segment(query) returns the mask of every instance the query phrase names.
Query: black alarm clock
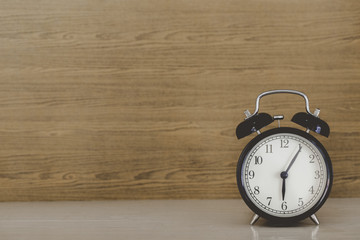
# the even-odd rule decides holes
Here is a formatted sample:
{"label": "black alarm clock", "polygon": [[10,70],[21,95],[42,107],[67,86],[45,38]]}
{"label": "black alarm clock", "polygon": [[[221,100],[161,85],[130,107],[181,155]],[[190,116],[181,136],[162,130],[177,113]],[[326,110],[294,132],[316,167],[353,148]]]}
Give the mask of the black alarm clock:
{"label": "black alarm clock", "polygon": [[[253,114],[245,110],[246,119],[236,127],[236,133],[238,140],[255,132],[257,136],[250,141],[243,150],[239,158],[236,172],[239,191],[245,203],[255,214],[250,224],[254,224],[260,217],[279,223],[292,223],[309,217],[314,223],[320,224],[315,214],[325,202],[329,195],[333,179],[332,166],[330,158],[325,148],[310,132],[311,131],[322,136],[328,137],[330,133],[329,125],[318,117],[320,110],[316,109],[314,113],[310,113],[308,98],[304,93],[292,90],[273,90],[262,93],[257,97],[255,109]],[[285,117],[281,115],[270,116],[266,113],[259,113],[259,103],[261,98],[267,95],[280,93],[296,94],[302,96],[305,100],[306,112],[295,113],[291,121],[301,126],[304,130],[288,127],[280,127],[280,121]],[[261,133],[262,128],[274,122],[278,120],[278,126]]]}

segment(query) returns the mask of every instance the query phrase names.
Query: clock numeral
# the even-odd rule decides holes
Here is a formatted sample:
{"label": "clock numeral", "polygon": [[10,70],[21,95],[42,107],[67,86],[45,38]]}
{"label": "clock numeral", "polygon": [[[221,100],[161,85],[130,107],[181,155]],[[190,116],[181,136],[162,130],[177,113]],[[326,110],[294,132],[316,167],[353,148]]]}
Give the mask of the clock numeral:
{"label": "clock numeral", "polygon": [[315,173],[315,177],[313,178],[318,179],[320,178],[320,174],[319,170],[316,170]]}
{"label": "clock numeral", "polygon": [[314,161],[315,156],[312,154],[310,155],[309,156],[310,160],[309,163],[315,163],[315,159]]}
{"label": "clock numeral", "polygon": [[266,147],[266,153],[272,153],[272,144],[267,144]]}
{"label": "clock numeral", "polygon": [[270,205],[272,198],[273,197],[268,197],[266,198],[269,202],[268,203],[268,207]]}
{"label": "clock numeral", "polygon": [[313,185],[309,190],[310,193],[313,194],[314,194],[314,192]]}
{"label": "clock numeral", "polygon": [[255,186],[254,189],[254,194],[257,195],[260,193],[259,188],[259,186]]}
{"label": "clock numeral", "polygon": [[298,206],[300,207],[304,205],[303,198],[299,198],[298,201]]}
{"label": "clock numeral", "polygon": [[255,172],[253,170],[249,171],[249,172],[248,176],[249,174],[249,179],[253,179],[255,176]]}
{"label": "clock numeral", "polygon": [[285,139],[281,139],[281,144],[280,148],[289,148],[288,143],[289,145],[289,140]]}
{"label": "clock numeral", "polygon": [[257,165],[261,165],[263,162],[263,158],[260,156],[255,156],[255,164]]}
{"label": "clock numeral", "polygon": [[283,211],[287,210],[287,202],[283,201],[285,202],[282,202],[281,206],[282,210],[285,210]]}

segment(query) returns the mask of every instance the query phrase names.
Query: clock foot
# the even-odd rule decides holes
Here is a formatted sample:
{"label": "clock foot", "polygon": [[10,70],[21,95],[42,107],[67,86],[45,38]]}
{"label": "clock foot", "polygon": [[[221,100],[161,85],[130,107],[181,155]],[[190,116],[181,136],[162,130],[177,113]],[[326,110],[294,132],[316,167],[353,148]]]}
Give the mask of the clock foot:
{"label": "clock foot", "polygon": [[314,214],[310,216],[310,219],[317,225],[319,225],[320,224],[318,219],[317,218],[315,214]]}
{"label": "clock foot", "polygon": [[254,225],[260,217],[259,215],[255,214],[254,215],[250,223],[250,225]]}

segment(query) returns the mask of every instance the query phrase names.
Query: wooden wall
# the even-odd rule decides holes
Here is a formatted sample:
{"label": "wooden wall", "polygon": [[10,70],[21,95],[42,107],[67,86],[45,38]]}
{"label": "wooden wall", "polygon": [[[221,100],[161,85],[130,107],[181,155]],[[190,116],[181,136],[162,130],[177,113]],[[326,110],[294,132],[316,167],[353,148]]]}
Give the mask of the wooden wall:
{"label": "wooden wall", "polygon": [[[333,161],[335,177],[332,197],[360,197],[360,5],[359,0],[245,0],[117,1],[113,0],[15,1],[0,1],[0,201],[119,199],[210,198],[239,198],[235,177],[236,163],[241,150],[252,137],[238,141],[235,136],[235,127],[244,117],[243,112],[246,108],[253,112],[256,96],[263,91],[282,88],[297,89],[308,94],[311,110],[318,106],[321,110],[320,117],[329,123],[332,132],[329,139],[318,137],[328,149]],[[285,95],[264,97],[260,110],[274,114],[285,113],[284,126],[293,126],[289,121],[293,114],[305,109],[301,97]]]}

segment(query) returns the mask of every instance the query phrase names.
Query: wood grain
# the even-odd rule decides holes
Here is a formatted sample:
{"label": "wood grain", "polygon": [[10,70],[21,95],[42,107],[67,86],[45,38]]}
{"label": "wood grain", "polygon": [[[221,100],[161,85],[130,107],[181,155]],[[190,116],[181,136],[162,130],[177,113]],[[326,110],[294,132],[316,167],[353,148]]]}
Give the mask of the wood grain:
{"label": "wood grain", "polygon": [[[335,178],[331,197],[360,197],[360,164],[359,160],[360,122],[360,2],[355,0],[288,1],[284,0],[232,1],[199,0],[169,1],[94,1],[67,0],[63,1],[2,1],[0,11],[0,137],[2,147],[0,153],[0,201],[124,199],[211,198],[239,198],[235,177],[235,168],[239,154],[251,137],[238,141],[235,136],[235,128],[242,119],[245,108],[253,111],[255,99],[259,93],[271,89],[287,88],[299,90],[308,94],[311,110],[318,106],[321,110],[320,117],[329,123],[331,130],[330,138],[317,137],[328,149],[333,162]],[[284,126],[294,126],[289,121],[293,114],[304,110],[304,104],[298,96],[270,96],[261,103],[261,110],[273,114],[285,113]]]}

